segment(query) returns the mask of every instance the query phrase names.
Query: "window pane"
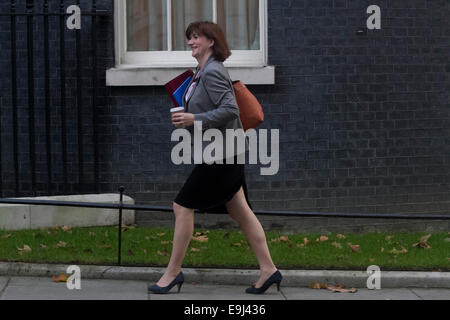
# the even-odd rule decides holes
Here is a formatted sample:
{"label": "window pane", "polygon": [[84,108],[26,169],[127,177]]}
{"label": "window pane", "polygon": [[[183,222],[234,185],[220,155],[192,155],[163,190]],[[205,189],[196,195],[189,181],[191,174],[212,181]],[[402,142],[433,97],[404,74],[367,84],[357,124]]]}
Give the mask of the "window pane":
{"label": "window pane", "polygon": [[259,7],[259,0],[217,0],[217,22],[222,28],[226,32],[228,44],[232,50],[260,50],[260,40]]}
{"label": "window pane", "polygon": [[167,50],[167,0],[127,0],[127,39],[128,51],[163,51]]}
{"label": "window pane", "polygon": [[185,32],[190,23],[198,21],[212,21],[212,12],[213,14],[212,0],[172,0],[172,24],[173,28],[172,33],[172,42],[173,50],[180,51],[189,50],[185,36]]}

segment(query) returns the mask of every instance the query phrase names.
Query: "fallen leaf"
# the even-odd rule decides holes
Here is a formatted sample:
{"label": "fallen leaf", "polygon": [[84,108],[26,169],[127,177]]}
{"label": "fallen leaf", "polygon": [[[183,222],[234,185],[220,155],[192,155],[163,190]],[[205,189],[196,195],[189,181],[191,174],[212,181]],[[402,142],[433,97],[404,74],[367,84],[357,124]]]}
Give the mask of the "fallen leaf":
{"label": "fallen leaf", "polygon": [[147,250],[145,249],[143,250],[145,255],[147,254]]}
{"label": "fallen leaf", "polygon": [[386,241],[390,241],[392,237],[393,236],[386,236],[385,239]]}
{"label": "fallen leaf", "polygon": [[384,248],[382,246],[381,251],[382,252],[384,252]]}
{"label": "fallen leaf", "polygon": [[337,234],[337,238],[340,239],[346,239],[346,236],[342,234]]}
{"label": "fallen leaf", "polygon": [[305,246],[309,243],[311,242],[305,237],[303,240],[304,240],[304,244]]}
{"label": "fallen leaf", "polygon": [[195,241],[202,242],[207,242],[209,240],[207,236],[205,235],[201,235],[203,236],[193,237],[194,242]]}
{"label": "fallen leaf", "polygon": [[111,245],[105,244],[107,245],[103,245],[103,248],[107,249],[111,249]]}
{"label": "fallen leaf", "polygon": [[169,254],[166,250],[160,251],[158,249],[157,254],[163,256],[168,256]]}
{"label": "fallen leaf", "polygon": [[157,236],[161,237],[165,235],[167,233],[158,233]]}
{"label": "fallen leaf", "polygon": [[298,247],[304,248],[304,244],[296,244],[297,248]]}
{"label": "fallen leaf", "polygon": [[326,236],[321,236],[318,240],[320,241],[318,242],[323,242],[328,241],[328,237]]}
{"label": "fallen leaf", "polygon": [[402,250],[398,250],[394,247],[390,252],[389,250],[389,253],[394,254],[399,254],[406,253],[409,251],[403,247],[402,246]]}
{"label": "fallen leaf", "polygon": [[66,231],[71,231],[72,227],[70,226],[65,226],[67,225],[63,226],[62,226],[61,230],[62,228],[62,230],[68,232]]}
{"label": "fallen leaf", "polygon": [[29,252],[32,251],[31,247],[27,246],[29,245],[24,245],[24,247],[22,248],[17,248],[18,250],[19,255],[21,255],[25,252]]}
{"label": "fallen leaf", "polygon": [[67,281],[69,277],[68,275],[64,274],[59,274],[58,277],[54,277],[56,276],[52,275],[52,280],[55,282],[67,282]]}
{"label": "fallen leaf", "polygon": [[232,245],[234,246],[241,247],[242,245],[242,243],[233,243]]}
{"label": "fallen leaf", "polygon": [[44,245],[45,244],[40,244],[40,247],[43,249],[48,249],[48,246]]}
{"label": "fallen leaf", "polygon": [[66,247],[67,243],[62,241],[59,241],[58,244],[57,244],[54,246],[58,248],[61,247]]}
{"label": "fallen leaf", "polygon": [[169,241],[161,241],[161,244],[164,245],[168,244],[171,242]]}
{"label": "fallen leaf", "polygon": [[289,240],[288,236],[281,236],[280,235],[279,240],[283,242],[288,242]]}
{"label": "fallen leaf", "polygon": [[431,247],[427,242],[430,237],[431,237],[431,233],[420,238],[419,242],[412,245],[414,247],[428,249],[432,248]]}
{"label": "fallen leaf", "polygon": [[342,247],[342,245],[341,244],[336,242],[332,242],[331,245],[337,248],[341,249]]}
{"label": "fallen leaf", "polygon": [[374,258],[370,258],[369,260],[372,264],[375,260]]}
{"label": "fallen leaf", "polygon": [[200,236],[209,234],[211,232],[208,230],[204,232],[197,232],[193,235],[196,236]]}
{"label": "fallen leaf", "polygon": [[310,287],[309,285],[309,288],[314,289],[326,289],[327,287],[327,285],[326,284],[322,284],[315,282],[314,281]]}
{"label": "fallen leaf", "polygon": [[360,245],[354,245],[349,242],[348,244],[347,242],[347,244],[353,252],[360,252],[361,248],[360,250]]}
{"label": "fallen leaf", "polygon": [[201,250],[197,248],[192,247],[194,248],[190,248],[192,249],[189,251],[194,252],[198,252]]}
{"label": "fallen leaf", "polygon": [[5,234],[7,235],[3,235],[2,238],[2,239],[6,239],[10,237],[11,237],[12,234]]}
{"label": "fallen leaf", "polygon": [[357,292],[357,290],[356,288],[346,289],[345,286],[339,285],[337,286],[327,286],[327,289],[334,292],[345,293],[353,293]]}

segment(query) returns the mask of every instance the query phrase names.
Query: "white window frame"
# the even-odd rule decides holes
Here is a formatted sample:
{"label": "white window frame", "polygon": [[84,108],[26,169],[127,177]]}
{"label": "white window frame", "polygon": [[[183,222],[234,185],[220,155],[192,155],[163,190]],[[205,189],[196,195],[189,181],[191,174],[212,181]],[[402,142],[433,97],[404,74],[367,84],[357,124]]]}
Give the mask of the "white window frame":
{"label": "white window frame", "polygon": [[[106,79],[109,86],[162,85],[183,69],[196,67],[198,63],[191,55],[191,51],[161,51],[127,52],[126,7],[126,0],[114,0],[115,56],[115,67],[107,71]],[[275,67],[267,65],[268,40],[268,0],[259,0],[260,30],[260,50],[232,50],[232,56],[223,63],[229,69],[231,78],[241,80],[247,84],[275,84]],[[217,21],[216,11],[216,0],[213,0],[213,21]],[[171,45],[171,39],[168,35],[169,50]],[[167,0],[170,6],[172,0]],[[171,24],[170,18],[167,23]]]}
{"label": "white window frame", "polygon": [[[171,32],[168,32],[167,43],[168,51],[156,51],[134,52],[127,51],[126,8],[126,0],[116,0],[116,28],[116,33],[119,46],[118,58],[120,59],[118,64],[157,67],[190,67],[196,65],[196,60],[192,58],[191,51],[172,51],[172,41]],[[260,38],[260,50],[232,50],[232,56],[225,62],[225,66],[230,67],[240,67],[263,66],[267,65],[267,0],[259,0]],[[171,19],[171,6],[172,0],[167,0],[167,28],[170,30],[172,22]],[[211,0],[213,3],[213,22],[217,22],[217,17],[216,0]]]}

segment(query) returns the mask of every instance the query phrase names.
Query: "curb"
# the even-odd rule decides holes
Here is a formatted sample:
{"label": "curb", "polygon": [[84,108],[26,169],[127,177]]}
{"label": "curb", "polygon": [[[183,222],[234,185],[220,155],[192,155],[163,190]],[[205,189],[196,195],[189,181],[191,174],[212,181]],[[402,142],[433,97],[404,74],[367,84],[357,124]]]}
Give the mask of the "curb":
{"label": "curb", "polygon": [[[344,285],[347,287],[366,288],[369,274],[363,271],[297,270],[280,270],[283,275],[283,286],[290,287],[308,287],[314,282],[324,284]],[[381,288],[450,288],[450,272],[426,272],[404,271],[381,271]],[[165,269],[164,268],[105,266],[80,265],[81,277],[87,279],[132,280],[148,281],[150,283],[158,281]],[[190,283],[203,283],[223,285],[242,285],[247,286],[258,279],[260,270],[228,269],[218,269],[184,268],[183,273]],[[43,277],[49,277],[67,272],[68,265],[54,264],[41,264],[0,262],[0,276]]]}

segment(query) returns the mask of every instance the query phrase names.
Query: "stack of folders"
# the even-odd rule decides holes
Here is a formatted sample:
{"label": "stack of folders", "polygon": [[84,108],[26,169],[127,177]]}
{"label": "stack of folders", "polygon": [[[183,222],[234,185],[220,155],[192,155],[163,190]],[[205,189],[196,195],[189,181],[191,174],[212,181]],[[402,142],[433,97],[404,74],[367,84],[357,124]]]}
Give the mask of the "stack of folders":
{"label": "stack of folders", "polygon": [[165,86],[168,92],[175,107],[183,106],[182,98],[188,86],[192,79],[194,74],[192,70],[188,70],[167,83]]}

